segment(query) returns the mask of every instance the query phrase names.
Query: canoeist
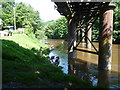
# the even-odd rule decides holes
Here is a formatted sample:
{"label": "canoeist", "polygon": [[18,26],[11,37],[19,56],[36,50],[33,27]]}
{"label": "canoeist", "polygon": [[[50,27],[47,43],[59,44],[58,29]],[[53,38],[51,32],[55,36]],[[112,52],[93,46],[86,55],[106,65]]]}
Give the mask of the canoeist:
{"label": "canoeist", "polygon": [[57,56],[55,62],[54,62],[56,66],[58,66],[60,62],[59,57],[60,56]]}

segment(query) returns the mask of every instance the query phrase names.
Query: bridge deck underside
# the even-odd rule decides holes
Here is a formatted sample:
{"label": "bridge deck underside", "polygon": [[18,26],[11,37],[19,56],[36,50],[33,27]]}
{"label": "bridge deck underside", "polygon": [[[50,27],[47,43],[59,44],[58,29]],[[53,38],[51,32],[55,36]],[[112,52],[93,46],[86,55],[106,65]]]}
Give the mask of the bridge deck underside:
{"label": "bridge deck underside", "polygon": [[109,2],[104,3],[106,2],[56,2],[54,3],[58,6],[56,6],[59,13],[69,19],[73,18],[73,16],[76,20],[76,21],[80,22],[79,25],[80,27],[86,24],[86,23],[90,23],[90,21],[96,17],[97,17],[98,14],[99,16],[99,11],[102,10],[100,9],[104,7],[104,8],[108,6],[109,4]]}

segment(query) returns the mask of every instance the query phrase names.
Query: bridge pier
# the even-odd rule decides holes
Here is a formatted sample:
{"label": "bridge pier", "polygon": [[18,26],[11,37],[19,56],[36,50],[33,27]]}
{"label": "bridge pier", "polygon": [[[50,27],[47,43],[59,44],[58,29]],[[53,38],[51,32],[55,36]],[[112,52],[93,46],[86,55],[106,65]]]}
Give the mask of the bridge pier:
{"label": "bridge pier", "polygon": [[[91,48],[92,47],[90,42],[93,39],[91,38],[92,37],[92,27],[90,28],[91,25],[91,23],[88,25],[88,28],[89,30],[87,34],[88,39],[86,39],[86,48]],[[89,28],[90,28],[90,29]],[[89,40],[88,40],[89,39]],[[90,41],[89,40],[90,40]]]}
{"label": "bridge pier", "polygon": [[77,36],[76,34],[77,38],[77,41],[81,40],[80,39],[80,30],[77,30]]}
{"label": "bridge pier", "polygon": [[[82,37],[85,35],[84,30],[84,28],[82,28],[82,33],[81,31]],[[82,40],[82,42],[85,42],[85,36]]]}
{"label": "bridge pier", "polygon": [[104,86],[104,88],[109,88],[110,86],[110,76],[111,72],[107,71],[99,70],[98,73],[98,83],[96,84],[100,85],[98,84],[103,84]]}
{"label": "bridge pier", "polygon": [[76,38],[77,40],[76,33],[76,21],[75,23],[74,19],[70,19],[69,21],[68,19],[68,44],[70,48],[70,52],[73,52],[73,49],[76,48]]}
{"label": "bridge pier", "polygon": [[100,17],[100,27],[101,27],[99,35],[100,38],[98,39],[100,40],[99,43],[99,59],[98,64],[99,70],[110,70],[111,68],[112,53],[112,38],[113,24],[113,10],[115,7],[115,5],[108,5],[110,6],[103,8],[105,9],[101,8],[104,10],[101,10]]}

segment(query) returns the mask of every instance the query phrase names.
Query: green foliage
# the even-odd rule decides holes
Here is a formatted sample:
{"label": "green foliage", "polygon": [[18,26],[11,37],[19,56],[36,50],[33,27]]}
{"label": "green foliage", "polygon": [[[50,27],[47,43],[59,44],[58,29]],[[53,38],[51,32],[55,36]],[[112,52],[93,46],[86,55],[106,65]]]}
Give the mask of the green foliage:
{"label": "green foliage", "polygon": [[99,19],[97,19],[94,24],[92,30],[92,41],[98,41],[99,33],[100,27],[99,23]]}
{"label": "green foliage", "polygon": [[54,20],[50,20],[50,21],[45,22],[42,24],[47,25],[51,23],[55,21]]}
{"label": "green foliage", "polygon": [[16,6],[16,22],[17,28],[21,28],[22,26],[22,28],[27,26],[31,27],[29,29],[31,30],[32,28],[32,32],[35,34],[36,31],[41,29],[42,25],[41,18],[40,20],[39,12],[34,10],[30,5],[27,5],[21,2],[22,3],[18,3]]}
{"label": "green foliage", "polygon": [[27,5],[21,2],[22,3],[18,3],[16,6],[16,17],[17,27],[25,27],[26,29],[24,33],[32,38],[42,39],[46,39],[46,37],[43,30],[42,29],[43,25],[40,18],[39,13],[39,12],[34,10],[30,5]]}
{"label": "green foliage", "polygon": [[41,30],[37,30],[35,34],[36,38],[41,40],[46,39],[47,39],[47,36],[45,36],[45,32]]}
{"label": "green foliage", "polygon": [[114,25],[113,38],[113,42],[116,43],[120,43],[120,20],[119,22],[120,18],[120,2],[118,1],[119,2],[115,2],[113,3],[117,6],[116,7],[114,10]]}
{"label": "green foliage", "polygon": [[[3,28],[4,26],[14,26],[14,16],[15,16],[15,20],[16,20],[16,26],[17,28],[25,28],[26,30],[25,30],[25,34],[33,38],[33,37],[38,37],[38,39],[41,39],[41,37],[40,36],[42,35],[44,38],[47,38],[45,36],[44,33],[39,34],[39,36],[38,36],[38,33],[40,31],[42,32],[42,27],[43,27],[43,24],[40,18],[40,15],[38,11],[36,11],[31,6],[21,2],[21,3],[18,3],[16,4],[14,2],[3,2],[3,1],[1,2],[2,3],[2,8],[0,8],[0,10],[2,12],[2,14],[0,13],[0,17],[2,20],[3,21]],[[16,32],[16,33],[19,33],[19,32]],[[35,34],[37,32],[37,34]],[[35,35],[32,34],[35,34]],[[34,36],[37,35],[37,36]]]}
{"label": "green foliage", "polygon": [[1,9],[0,7],[0,13],[1,11],[0,16],[0,17],[3,21],[2,20],[3,26],[13,26],[14,10],[13,12],[14,4],[14,2],[9,2],[1,1],[2,7]]}
{"label": "green foliage", "polygon": [[66,21],[65,17],[61,17],[61,18],[53,22],[48,24],[44,29],[45,29],[45,33],[48,38],[53,38],[58,39],[58,38],[62,39],[65,38],[63,39],[67,38],[68,29],[67,28],[67,19]]}
{"label": "green foliage", "polygon": [[27,25],[24,33],[27,35],[31,34],[33,29],[33,27],[28,26]]}

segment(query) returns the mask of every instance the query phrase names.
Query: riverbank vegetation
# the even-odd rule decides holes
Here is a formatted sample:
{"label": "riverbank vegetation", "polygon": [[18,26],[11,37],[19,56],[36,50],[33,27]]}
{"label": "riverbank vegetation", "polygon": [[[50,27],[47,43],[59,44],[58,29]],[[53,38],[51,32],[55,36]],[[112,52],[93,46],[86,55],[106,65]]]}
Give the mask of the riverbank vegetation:
{"label": "riverbank vegetation", "polygon": [[67,36],[68,33],[67,29],[68,31],[67,25],[67,21],[65,17],[62,17],[57,20],[53,22],[48,24],[44,29],[45,30],[45,34],[48,38],[57,39],[67,39],[68,34]]}
{"label": "riverbank vegetation", "polygon": [[[13,26],[14,13],[15,11],[16,21],[16,25],[17,29],[20,28],[25,28],[25,30],[24,34],[25,34],[31,37],[34,37],[40,40],[41,39],[45,39],[49,38],[56,39],[67,39],[68,29],[67,21],[65,17],[62,17],[57,20],[52,20],[47,22],[43,22],[40,17],[40,13],[32,8],[31,6],[21,2],[21,3],[10,2],[3,2],[2,0],[1,5],[2,3],[2,8],[0,8],[0,13],[0,17],[3,21],[3,25],[1,26]],[[114,2],[112,3],[116,4],[116,8],[114,10],[114,21],[113,38],[113,42],[115,43],[119,43],[120,39],[120,24],[119,20],[120,16],[120,2]],[[96,41],[96,43],[99,39],[99,31],[100,27],[99,23],[99,19],[97,19],[92,28],[92,41]],[[15,33],[19,33],[17,30]]]}
{"label": "riverbank vegetation", "polygon": [[[41,39],[46,39],[47,37],[45,35],[43,29],[42,31],[43,25],[43,23],[40,17],[40,13],[38,11],[34,10],[34,8],[29,5],[26,4],[21,2],[22,3],[16,3],[15,5],[15,2],[9,2],[1,1],[0,4],[2,5],[2,9],[1,7],[0,10],[2,13],[2,15],[0,12],[0,17],[2,20],[2,28],[4,28],[4,26],[14,26],[13,24],[14,18],[15,16],[16,24],[16,29],[23,28],[24,28],[24,32],[21,32],[29,36],[30,37],[34,38],[34,37],[40,40]],[[19,34],[20,34],[20,31],[16,30],[18,31],[13,32]]]}
{"label": "riverbank vegetation", "polygon": [[[35,53],[38,52],[38,47],[42,45],[43,48],[43,54],[48,54],[45,52],[44,51],[49,49],[47,46],[40,43],[35,40],[32,39],[27,36],[11,36],[8,38],[9,37],[4,37],[0,40],[2,43],[2,50],[3,48],[2,55],[3,55],[2,60],[3,78],[3,88],[7,87],[11,88],[16,87],[23,87],[21,88],[28,87],[45,87],[43,88],[57,87],[61,88],[62,87],[75,87],[88,88],[93,87],[91,83],[87,81],[84,81],[74,76],[68,75],[63,73],[60,67],[57,67],[51,64],[50,63],[48,59],[44,56],[40,56],[39,53]],[[34,51],[33,49],[34,47]]]}

